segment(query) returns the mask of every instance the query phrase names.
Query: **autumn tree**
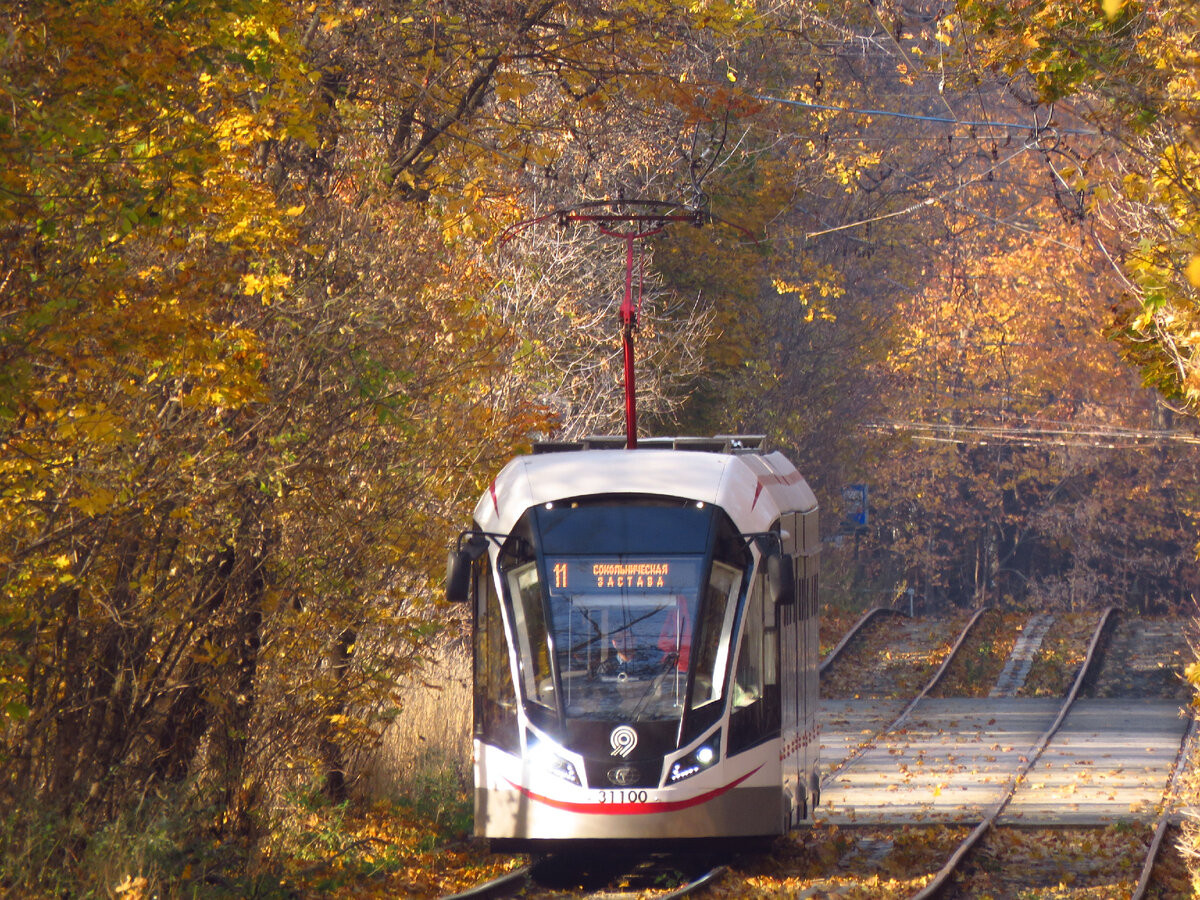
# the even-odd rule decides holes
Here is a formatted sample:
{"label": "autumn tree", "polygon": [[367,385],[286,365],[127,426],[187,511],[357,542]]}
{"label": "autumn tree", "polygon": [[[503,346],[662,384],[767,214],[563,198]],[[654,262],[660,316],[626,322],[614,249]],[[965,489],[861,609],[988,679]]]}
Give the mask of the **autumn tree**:
{"label": "autumn tree", "polygon": [[71,845],[147,791],[193,790],[186,803],[224,837],[255,838],[264,795],[291,781],[322,776],[335,792],[348,749],[369,743],[394,700],[390,687],[437,621],[420,607],[474,468],[543,424],[535,408],[497,406],[491,386],[509,336],[480,311],[489,282],[470,253],[454,252],[442,223],[419,207],[372,205],[370,191],[347,204],[320,153],[339,138],[320,72],[307,62],[291,7],[229,3],[195,19],[185,7],[23,5],[4,64],[5,201],[3,507],[3,694],[6,809],[44,810],[73,829]]}
{"label": "autumn tree", "polygon": [[3,446],[4,632],[5,794],[10,803],[26,791],[64,810],[79,804],[107,815],[128,787],[131,757],[142,767],[170,763],[168,698],[188,693],[184,671],[208,664],[215,680],[197,688],[229,699],[210,707],[207,728],[226,742],[221,783],[228,794],[237,786],[244,748],[237,744],[250,713],[266,561],[274,539],[261,490],[266,473],[240,456],[247,414],[266,398],[264,336],[247,326],[246,313],[269,305],[282,280],[271,258],[293,240],[295,216],[264,183],[246,176],[265,140],[303,137],[309,85],[298,57],[280,35],[288,11],[268,6],[247,17],[236,4],[216,4],[204,20],[192,19],[183,7],[22,4],[4,60],[4,188],[3,369],[5,374]]}
{"label": "autumn tree", "polygon": [[[1025,241],[1010,241],[1006,253],[995,253],[993,236],[986,232],[960,236],[959,244],[985,240],[994,248],[949,257],[906,318],[910,323],[894,360],[905,387],[897,397],[902,413],[881,424],[929,447],[919,458],[928,465],[928,479],[919,492],[904,487],[913,477],[899,468],[891,472],[896,484],[877,494],[881,522],[899,531],[894,549],[907,544],[906,557],[945,581],[933,587],[966,601],[1030,598],[1044,604],[1082,605],[1125,598],[1139,606],[1176,602],[1191,566],[1185,538],[1187,495],[1160,473],[1164,457],[1183,468],[1195,454],[1164,427],[1153,396],[1140,389],[1104,336],[1105,290],[1096,274],[1105,272],[1076,228],[1064,224],[1048,203],[1023,212],[1020,221],[1040,238],[1034,267]],[[1112,546],[1119,531],[1123,569],[1117,573],[1099,548]],[[1133,497],[1127,485],[1145,485]]]}
{"label": "autumn tree", "polygon": [[1110,149],[1064,172],[1064,180],[1079,193],[1098,226],[1096,235],[1126,276],[1121,327],[1116,334],[1131,361],[1143,369],[1147,382],[1190,408],[1197,398],[1192,361],[1197,275],[1195,178],[1196,161],[1194,100],[1197,92],[1194,46],[1197,11],[1194,4],[1126,3],[1116,1],[1093,5],[1050,4],[1033,17],[1030,10],[1008,4],[972,2],[963,6],[980,59],[1024,87],[1032,101],[1059,101],[1106,135]]}
{"label": "autumn tree", "polygon": [[[1032,90],[1037,99],[1061,100],[1071,105],[1109,139],[1108,154],[1087,159],[1070,174],[1072,183],[1097,225],[1096,238],[1123,277],[1113,336],[1146,380],[1190,419],[1195,419],[1199,383],[1196,366],[1197,292],[1200,281],[1196,191],[1197,153],[1195,108],[1198,90],[1195,47],[1197,12],[1196,3],[1128,3],[1112,0],[1096,5],[1047,4],[1035,14],[1023,6],[974,0],[961,6],[972,25],[981,59]],[[1117,544],[1095,553],[1111,567],[1124,567],[1130,555],[1116,534]],[[1160,470],[1163,483],[1191,473],[1165,454]],[[1186,837],[1193,855],[1198,841],[1194,828]],[[1143,496],[1146,504],[1158,506],[1153,488]],[[1197,666],[1187,671],[1194,683]],[[1193,491],[1187,479],[1180,487]],[[1186,506],[1195,509],[1194,495]]]}
{"label": "autumn tree", "polygon": [[[875,578],[850,589],[877,591],[883,599],[910,584],[928,598],[966,603],[1008,597],[1080,604],[1116,594],[1139,604],[1179,598],[1173,586],[1187,581],[1185,495],[1153,473],[1161,452],[1185,467],[1191,452],[1160,424],[1163,413],[1126,375],[1103,340],[1110,304],[1121,288],[1095,239],[1108,233],[1090,210],[1078,173],[1107,147],[1083,117],[1042,107],[1038,96],[978,67],[963,20],[940,9],[880,4],[830,20],[803,16],[797,33],[806,45],[761,81],[777,83],[770,97],[793,111],[772,124],[770,155],[795,172],[793,195],[772,222],[773,260],[743,306],[753,356],[724,392],[728,414],[770,424],[821,491],[828,531],[839,528],[841,486],[853,481],[872,483],[874,531],[855,572]],[[1118,572],[1084,543],[1103,546],[1102,532],[1117,518],[1138,539]],[[1150,487],[1135,504],[1108,474],[1119,470]]]}
{"label": "autumn tree", "polygon": [[[250,847],[272,825],[267,800],[285,787],[314,782],[336,797],[344,791],[356,752],[369,748],[399,701],[391,687],[445,622],[432,600],[439,562],[482,482],[523,440],[599,416],[600,405],[563,407],[567,394],[620,392],[610,374],[586,374],[599,331],[535,342],[547,328],[599,319],[612,295],[594,296],[615,267],[595,262],[585,237],[562,244],[521,246],[519,271],[489,251],[487,239],[541,209],[633,190],[676,194],[701,188],[696,169],[733,101],[719,51],[758,21],[750,8],[628,3],[606,11],[575,4],[417,4],[404,12],[367,3],[350,10],[241,2],[164,5],[21,3],[0,65],[4,275],[0,282],[2,377],[0,675],[4,808],[35,837],[38,810],[56,823],[47,855],[81,860],[91,834],[145,796],[163,796],[195,831]],[[647,295],[649,362],[666,370],[695,355],[685,336],[704,331],[712,313],[692,296],[653,288]],[[679,383],[650,377],[668,413]],[[532,289],[538,269],[562,275],[564,287]],[[5,872],[14,885],[37,875]]]}

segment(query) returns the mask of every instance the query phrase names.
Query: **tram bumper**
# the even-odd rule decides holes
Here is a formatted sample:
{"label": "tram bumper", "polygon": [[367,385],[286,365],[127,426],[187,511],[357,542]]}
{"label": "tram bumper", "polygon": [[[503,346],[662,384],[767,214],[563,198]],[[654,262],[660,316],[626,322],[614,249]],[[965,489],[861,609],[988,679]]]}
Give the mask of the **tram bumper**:
{"label": "tram bumper", "polygon": [[739,760],[740,766],[725,765],[665,789],[587,789],[530,773],[515,756],[496,763],[490,776],[483,770],[475,794],[476,835],[487,838],[539,841],[653,839],[681,840],[720,837],[759,837],[783,833],[785,813],[778,761],[772,766],[769,759]]}

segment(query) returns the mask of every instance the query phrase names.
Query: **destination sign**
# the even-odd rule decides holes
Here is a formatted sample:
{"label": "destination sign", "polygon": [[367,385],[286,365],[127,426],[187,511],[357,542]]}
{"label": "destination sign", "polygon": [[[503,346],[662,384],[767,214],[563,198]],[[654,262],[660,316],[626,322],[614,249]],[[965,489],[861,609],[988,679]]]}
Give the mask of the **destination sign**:
{"label": "destination sign", "polygon": [[693,592],[698,585],[701,560],[697,558],[645,559],[640,560],[587,557],[547,558],[552,592],[570,591],[595,592],[639,590],[657,592]]}

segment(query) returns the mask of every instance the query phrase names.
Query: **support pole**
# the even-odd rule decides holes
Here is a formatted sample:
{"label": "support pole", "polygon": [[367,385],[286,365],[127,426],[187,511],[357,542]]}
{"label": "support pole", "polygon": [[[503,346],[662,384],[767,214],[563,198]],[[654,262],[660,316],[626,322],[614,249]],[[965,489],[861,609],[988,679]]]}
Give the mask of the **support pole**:
{"label": "support pole", "polygon": [[[634,336],[642,290],[640,269],[636,300],[633,283],[635,242],[659,234],[672,222],[689,222],[699,225],[704,219],[698,209],[685,213],[671,212],[680,206],[644,201],[605,201],[598,205],[619,207],[624,204],[642,208],[662,209],[662,212],[634,214],[628,213],[588,214],[580,212],[566,212],[558,214],[560,222],[589,222],[594,224],[603,235],[624,239],[626,246],[626,273],[624,295],[620,311],[623,350],[627,449],[637,449],[636,390]],[[633,225],[635,230],[621,231],[613,227],[619,223]]]}
{"label": "support pole", "polygon": [[634,332],[637,326],[637,314],[633,301],[633,260],[634,242],[640,235],[630,233],[624,235],[627,249],[625,291],[620,313],[623,337],[624,372],[627,449],[636,449],[637,439],[636,391],[634,356]]}

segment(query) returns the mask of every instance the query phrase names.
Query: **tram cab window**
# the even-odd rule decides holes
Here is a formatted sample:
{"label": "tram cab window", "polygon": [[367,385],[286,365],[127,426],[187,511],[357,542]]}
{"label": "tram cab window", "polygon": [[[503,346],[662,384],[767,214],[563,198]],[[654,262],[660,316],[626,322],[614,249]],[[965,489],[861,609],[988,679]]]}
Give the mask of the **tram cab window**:
{"label": "tram cab window", "polygon": [[516,697],[512,680],[507,640],[501,614],[500,602],[494,582],[492,569],[486,558],[477,563],[480,569],[475,581],[477,587],[475,636],[475,690],[474,731],[477,736],[497,746],[515,751],[519,743]]}
{"label": "tram cab window", "polygon": [[548,635],[541,588],[536,563],[531,562],[508,573],[510,591],[514,601],[512,605],[519,647],[520,669],[525,695],[529,700],[551,709],[555,707],[552,676],[549,658]]}
{"label": "tram cab window", "polygon": [[500,552],[500,565],[521,697],[527,714],[543,728],[578,720],[637,722],[685,722],[681,735],[709,727],[720,715],[730,691],[734,633],[749,556],[744,540],[723,511],[708,504],[674,498],[610,497],[592,502],[586,498],[534,506],[520,519]]}
{"label": "tram cab window", "polygon": [[714,562],[706,593],[694,656],[696,660],[695,679],[692,695],[691,708],[698,708],[721,699],[725,673],[730,649],[731,635],[742,578],[742,572],[720,562]]}
{"label": "tram cab window", "polygon": [[[550,595],[550,628],[562,694],[563,711],[568,718],[606,718],[640,721],[677,719],[682,712],[691,644],[690,624],[694,619],[696,599],[683,593],[637,589],[629,590],[586,587],[577,592],[552,591]],[[662,566],[667,564],[631,562],[597,563],[590,559],[585,567],[603,566],[623,570]],[[672,560],[671,567],[699,570],[701,559]]]}

